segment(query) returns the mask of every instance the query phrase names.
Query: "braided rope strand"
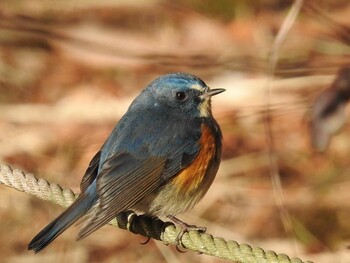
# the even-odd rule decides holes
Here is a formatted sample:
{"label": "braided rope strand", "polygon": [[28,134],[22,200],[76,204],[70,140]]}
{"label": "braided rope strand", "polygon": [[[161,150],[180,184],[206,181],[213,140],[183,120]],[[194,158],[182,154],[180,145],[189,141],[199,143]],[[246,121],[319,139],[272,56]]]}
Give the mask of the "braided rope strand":
{"label": "braided rope strand", "polygon": [[[312,263],[309,261],[303,261],[298,258],[291,258],[287,255],[283,254],[277,254],[273,251],[265,251],[258,247],[252,247],[247,244],[240,244],[235,241],[227,241],[222,238],[203,233],[196,231],[190,231],[182,236],[182,242],[186,249],[213,256],[225,259],[238,263]],[[12,170],[10,166],[6,165],[0,165],[0,183],[17,190],[37,197],[40,199],[54,203],[64,207],[68,206],[79,196],[69,189],[65,189],[58,185],[49,183],[43,179],[37,179],[34,175],[25,173],[18,169]],[[145,215],[138,215],[131,211],[126,211],[118,215],[110,224],[129,231],[136,234],[162,241],[165,244],[171,244],[176,245],[176,239],[181,230],[170,222],[164,222],[158,218]]]}

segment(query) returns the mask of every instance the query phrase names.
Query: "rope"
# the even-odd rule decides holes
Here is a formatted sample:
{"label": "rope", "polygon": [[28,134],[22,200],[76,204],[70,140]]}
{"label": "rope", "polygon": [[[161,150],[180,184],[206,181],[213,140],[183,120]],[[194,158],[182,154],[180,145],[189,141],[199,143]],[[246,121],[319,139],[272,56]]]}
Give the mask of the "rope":
{"label": "rope", "polygon": [[[182,242],[186,249],[213,256],[225,259],[238,263],[312,263],[309,261],[303,261],[298,258],[291,258],[287,255],[283,254],[277,254],[273,251],[265,251],[258,247],[253,247],[247,244],[240,244],[235,241],[227,241],[219,237],[213,237],[212,235],[195,231],[190,231],[182,236]],[[34,175],[25,173],[18,169],[12,170],[10,166],[6,165],[0,165],[0,183],[17,190],[50,202],[66,207],[72,203],[78,195],[73,193],[71,189],[65,189],[58,185],[49,183],[42,179],[37,179]],[[145,215],[138,215],[131,211],[126,211],[118,215],[116,219],[112,220],[110,224],[129,231],[136,234],[162,241],[166,245],[171,244],[176,245],[176,238],[181,231],[172,222],[165,222],[157,218]]]}

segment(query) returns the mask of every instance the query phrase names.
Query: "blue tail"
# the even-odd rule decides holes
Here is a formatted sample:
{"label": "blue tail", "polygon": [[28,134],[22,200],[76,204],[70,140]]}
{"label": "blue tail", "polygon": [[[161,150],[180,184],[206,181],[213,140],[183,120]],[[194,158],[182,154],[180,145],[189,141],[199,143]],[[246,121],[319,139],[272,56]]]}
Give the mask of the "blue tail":
{"label": "blue tail", "polygon": [[69,227],[73,224],[85,214],[86,214],[93,204],[95,200],[94,196],[84,193],[69,207],[65,211],[49,224],[40,232],[32,239],[28,246],[28,250],[33,250],[36,254],[42,250],[52,242],[56,238]]}

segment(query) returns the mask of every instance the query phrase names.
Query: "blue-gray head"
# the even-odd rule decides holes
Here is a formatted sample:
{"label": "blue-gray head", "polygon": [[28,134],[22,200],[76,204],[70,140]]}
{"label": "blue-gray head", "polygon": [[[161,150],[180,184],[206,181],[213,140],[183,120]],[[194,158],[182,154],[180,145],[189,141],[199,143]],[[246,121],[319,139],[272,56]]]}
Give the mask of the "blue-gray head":
{"label": "blue-gray head", "polygon": [[200,117],[209,117],[211,113],[211,97],[226,90],[223,89],[211,89],[206,85],[204,81],[193,75],[185,73],[171,73],[162,76],[152,81],[135,100],[131,106],[131,108],[136,107],[136,108],[143,107],[162,107],[163,110],[171,108],[172,114],[194,113]]}

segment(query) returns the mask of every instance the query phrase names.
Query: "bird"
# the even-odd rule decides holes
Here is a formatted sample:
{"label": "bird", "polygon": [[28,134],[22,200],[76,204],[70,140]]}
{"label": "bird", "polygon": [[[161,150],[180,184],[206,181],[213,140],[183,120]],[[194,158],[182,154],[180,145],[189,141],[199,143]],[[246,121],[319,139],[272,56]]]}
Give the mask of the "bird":
{"label": "bird", "polygon": [[28,245],[28,250],[32,250],[36,253],[40,252],[68,228],[75,223],[83,221],[83,225],[78,232],[77,240],[81,240],[111,221],[118,213],[132,209],[152,216],[161,217],[165,216],[180,222],[175,216],[190,209],[200,201],[208,190],[216,176],[221,161],[222,143],[222,133],[219,125],[212,115],[211,102],[212,96],[225,92],[222,88],[212,89],[207,86],[203,80],[191,74],[179,72],[162,75],[151,82],[133,101],[126,112],[113,129],[111,133],[99,151],[93,157],[82,179],[80,186],[81,193],[71,205],[36,235]]}

